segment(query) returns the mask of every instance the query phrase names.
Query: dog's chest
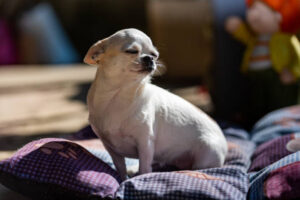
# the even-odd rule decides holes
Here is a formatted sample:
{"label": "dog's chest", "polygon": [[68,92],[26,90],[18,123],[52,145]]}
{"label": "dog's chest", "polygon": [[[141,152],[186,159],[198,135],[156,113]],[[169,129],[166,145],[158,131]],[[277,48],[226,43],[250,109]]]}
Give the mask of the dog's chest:
{"label": "dog's chest", "polygon": [[138,154],[137,152],[136,143],[135,139],[131,136],[123,133],[113,133],[106,132],[99,134],[99,136],[104,144],[108,146],[112,149],[117,153],[124,156],[136,158]]}
{"label": "dog's chest", "polygon": [[99,118],[100,117],[91,116],[90,114],[90,122],[92,126],[93,126],[96,133],[102,141],[104,143],[117,153],[118,153],[127,157],[137,157],[136,144],[134,137],[127,133],[126,126],[124,126],[124,122],[126,125],[126,122],[121,119],[119,115],[109,112],[105,115],[101,115],[104,116]]}
{"label": "dog's chest", "polygon": [[106,100],[100,99],[95,95],[90,95],[90,98],[88,98],[89,116],[89,120],[94,130],[104,143],[117,153],[118,153],[127,157],[137,157],[137,147],[136,141],[133,136],[134,130],[138,123],[135,123],[141,118],[140,114],[136,114],[139,108],[132,101],[128,99],[122,98],[117,95],[111,97]]}

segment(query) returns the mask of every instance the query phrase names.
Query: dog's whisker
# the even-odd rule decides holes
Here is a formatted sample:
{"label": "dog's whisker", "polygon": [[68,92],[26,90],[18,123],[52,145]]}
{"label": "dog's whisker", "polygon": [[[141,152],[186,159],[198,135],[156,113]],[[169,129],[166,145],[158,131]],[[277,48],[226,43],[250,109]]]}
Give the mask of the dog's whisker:
{"label": "dog's whisker", "polygon": [[158,67],[165,67],[164,64],[159,61],[157,61],[155,62]]}
{"label": "dog's whisker", "polygon": [[157,68],[156,67],[155,73],[160,76],[160,75],[164,74]]}
{"label": "dog's whisker", "polygon": [[163,74],[158,70],[157,71],[158,73],[156,74],[160,76],[161,75]]}

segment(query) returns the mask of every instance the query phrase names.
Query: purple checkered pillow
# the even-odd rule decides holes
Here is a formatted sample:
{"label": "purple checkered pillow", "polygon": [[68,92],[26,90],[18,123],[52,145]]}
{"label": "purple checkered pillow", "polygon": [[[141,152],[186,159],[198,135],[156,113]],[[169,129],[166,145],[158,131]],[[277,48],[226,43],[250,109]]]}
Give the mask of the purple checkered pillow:
{"label": "purple checkered pillow", "polygon": [[191,199],[224,199],[237,200],[246,199],[246,195],[248,190],[248,180],[247,171],[250,161],[250,155],[240,145],[244,145],[247,147],[253,146],[253,144],[244,140],[240,140],[240,144],[236,138],[229,143],[229,150],[224,167],[205,169],[206,170],[159,172],[146,174],[134,177],[121,183],[116,195],[120,199],[129,199],[133,200],[146,199],[182,200]]}
{"label": "purple checkered pillow", "polygon": [[294,152],[291,145],[293,141],[297,141],[295,139],[299,138],[300,134],[299,133],[295,133],[293,134],[287,135],[280,137],[277,138],[262,144],[262,145],[258,146],[258,147],[252,156],[252,163],[250,168],[249,171],[258,171],[271,164],[290,154]]}
{"label": "purple checkered pillow", "polygon": [[[115,193],[119,186],[120,178],[118,174],[110,167],[98,158],[93,155],[80,145],[74,142],[62,139],[47,138],[31,142],[22,148],[9,159],[0,162],[0,182],[9,188],[32,198],[39,199],[84,199],[95,198],[114,197]],[[91,139],[89,146],[92,146]]]}

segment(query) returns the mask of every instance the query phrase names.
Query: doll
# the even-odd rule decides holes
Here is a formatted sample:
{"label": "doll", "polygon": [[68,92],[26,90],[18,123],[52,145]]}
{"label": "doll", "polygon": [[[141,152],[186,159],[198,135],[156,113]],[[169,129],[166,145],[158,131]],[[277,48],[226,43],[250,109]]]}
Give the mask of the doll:
{"label": "doll", "polygon": [[300,44],[295,34],[300,28],[300,0],[246,0],[247,5],[246,16],[246,23],[238,17],[233,16],[228,18],[225,23],[226,30],[234,36],[238,40],[245,44],[246,48],[242,62],[241,71],[247,74],[249,78],[250,88],[250,96],[249,117],[254,121],[261,117],[268,112],[283,107],[293,105],[298,103],[298,96],[300,72]]}

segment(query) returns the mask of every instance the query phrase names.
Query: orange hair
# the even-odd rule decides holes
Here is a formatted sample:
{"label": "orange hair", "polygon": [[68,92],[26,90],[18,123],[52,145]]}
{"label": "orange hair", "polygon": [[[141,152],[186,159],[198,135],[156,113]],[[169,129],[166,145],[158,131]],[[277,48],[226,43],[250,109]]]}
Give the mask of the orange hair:
{"label": "orange hair", "polygon": [[[285,32],[295,33],[299,31],[300,29],[300,0],[261,0],[259,1],[263,2],[269,6],[276,11],[280,13],[282,17],[281,26],[281,30]],[[246,0],[246,3],[249,8],[256,0]]]}

